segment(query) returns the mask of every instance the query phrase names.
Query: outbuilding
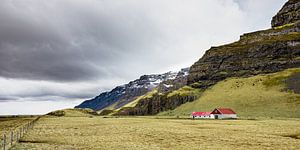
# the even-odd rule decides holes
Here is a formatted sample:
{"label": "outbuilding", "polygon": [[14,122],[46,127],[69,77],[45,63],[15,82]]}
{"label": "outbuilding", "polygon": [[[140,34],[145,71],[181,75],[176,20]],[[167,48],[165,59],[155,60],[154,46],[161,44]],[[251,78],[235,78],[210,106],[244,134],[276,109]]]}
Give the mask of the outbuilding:
{"label": "outbuilding", "polygon": [[214,119],[237,119],[237,115],[232,109],[228,108],[218,108],[214,109],[211,113],[214,117]]}
{"label": "outbuilding", "polygon": [[200,118],[206,119],[204,118],[209,119],[214,119],[214,115],[211,114],[211,112],[194,112],[191,114],[193,119]]}

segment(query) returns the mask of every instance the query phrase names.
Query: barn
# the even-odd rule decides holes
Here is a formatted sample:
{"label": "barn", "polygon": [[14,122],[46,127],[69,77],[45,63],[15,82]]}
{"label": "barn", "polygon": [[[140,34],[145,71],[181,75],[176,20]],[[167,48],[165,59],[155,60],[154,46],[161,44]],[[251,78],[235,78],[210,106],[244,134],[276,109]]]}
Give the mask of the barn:
{"label": "barn", "polygon": [[214,119],[214,116],[210,113],[212,112],[193,112],[191,115],[193,119],[199,118],[203,118],[204,120],[204,118],[209,119]]}
{"label": "barn", "polygon": [[215,109],[210,113],[214,116],[215,119],[237,119],[237,115],[232,109],[228,108],[217,108]]}

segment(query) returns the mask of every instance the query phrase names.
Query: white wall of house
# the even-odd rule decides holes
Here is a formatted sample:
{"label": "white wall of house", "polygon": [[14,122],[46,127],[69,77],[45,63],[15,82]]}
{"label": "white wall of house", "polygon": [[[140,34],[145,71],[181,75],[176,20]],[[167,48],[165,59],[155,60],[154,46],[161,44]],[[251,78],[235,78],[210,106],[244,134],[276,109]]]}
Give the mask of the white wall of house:
{"label": "white wall of house", "polygon": [[[212,115],[199,116],[196,116],[193,118],[198,119],[214,119],[214,115],[210,114]],[[192,115],[192,117],[193,117],[193,116]]]}
{"label": "white wall of house", "polygon": [[[219,116],[218,117],[218,119],[237,119],[237,115],[235,114],[214,114],[214,116]],[[215,118],[216,117],[214,117],[214,118]]]}

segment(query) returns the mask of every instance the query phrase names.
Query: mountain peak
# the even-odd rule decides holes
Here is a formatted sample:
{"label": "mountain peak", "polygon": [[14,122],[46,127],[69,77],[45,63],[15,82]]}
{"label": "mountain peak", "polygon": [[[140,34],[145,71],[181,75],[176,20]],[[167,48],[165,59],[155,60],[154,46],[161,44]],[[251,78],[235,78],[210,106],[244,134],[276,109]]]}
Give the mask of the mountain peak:
{"label": "mountain peak", "polygon": [[277,14],[272,18],[272,22],[271,23],[272,27],[276,27],[292,23],[294,23],[300,20],[300,0],[289,0],[289,1],[285,3],[285,4]]}

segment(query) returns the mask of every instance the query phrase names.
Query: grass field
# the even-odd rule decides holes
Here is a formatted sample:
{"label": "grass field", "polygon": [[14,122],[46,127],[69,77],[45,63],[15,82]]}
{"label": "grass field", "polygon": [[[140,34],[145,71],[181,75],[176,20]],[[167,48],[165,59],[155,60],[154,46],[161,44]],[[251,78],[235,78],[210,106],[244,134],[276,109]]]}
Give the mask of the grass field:
{"label": "grass field", "polygon": [[31,130],[22,138],[20,143],[11,149],[300,149],[300,119],[276,120],[200,120],[178,119],[156,119],[152,117],[116,118],[90,117],[42,117],[36,124],[33,130]]}

